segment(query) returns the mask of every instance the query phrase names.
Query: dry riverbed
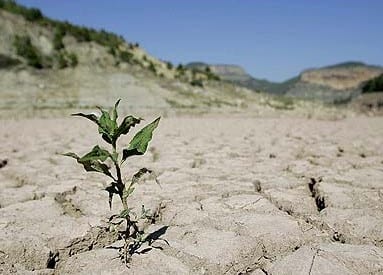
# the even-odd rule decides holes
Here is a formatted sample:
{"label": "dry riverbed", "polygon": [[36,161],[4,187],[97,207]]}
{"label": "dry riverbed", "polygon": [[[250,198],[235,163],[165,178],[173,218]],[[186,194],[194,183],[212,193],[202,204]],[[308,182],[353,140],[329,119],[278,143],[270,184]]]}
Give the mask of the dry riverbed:
{"label": "dry riverbed", "polygon": [[143,166],[157,170],[162,189],[149,178],[137,188],[133,198],[135,207],[140,208],[142,203],[157,213],[149,232],[159,232],[169,245],[159,239],[154,244],[157,248],[141,254],[135,254],[128,270],[118,258],[118,242],[113,234],[105,229],[105,220],[119,210],[118,200],[109,211],[107,193],[103,189],[107,181],[99,174],[85,173],[73,159],[62,157],[60,153],[71,151],[82,154],[88,152],[95,143],[103,144],[96,134],[96,127],[82,118],[6,120],[0,121],[0,274],[284,274],[383,274],[383,118],[350,118],[334,121],[287,118],[167,118],[163,119],[155,133],[150,149],[144,157],[132,158],[126,165],[126,176],[130,176]]}

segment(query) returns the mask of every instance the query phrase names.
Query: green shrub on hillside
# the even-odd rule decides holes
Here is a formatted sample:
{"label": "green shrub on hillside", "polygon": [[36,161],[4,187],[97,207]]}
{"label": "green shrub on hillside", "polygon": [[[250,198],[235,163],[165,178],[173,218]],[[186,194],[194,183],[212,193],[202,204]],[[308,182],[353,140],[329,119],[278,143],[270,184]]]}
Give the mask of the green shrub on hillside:
{"label": "green shrub on hillside", "polygon": [[78,64],[78,59],[76,54],[74,53],[69,53],[68,56],[68,58],[70,62],[70,66],[72,67],[76,67]]}
{"label": "green shrub on hillside", "polygon": [[68,67],[67,60],[65,57],[64,53],[63,52],[59,52],[56,57],[58,68],[61,69]]}
{"label": "green shrub on hillside", "polygon": [[16,54],[26,59],[27,63],[31,66],[40,69],[44,67],[42,57],[37,48],[33,46],[31,40],[29,36],[21,36],[15,35],[15,39],[13,44],[16,50]]}
{"label": "green shrub on hillside", "polygon": [[182,78],[185,74],[186,69],[185,68],[182,64],[179,64],[176,69],[176,73],[175,77],[178,78]]}
{"label": "green shrub on hillside", "polygon": [[25,14],[25,18],[29,21],[37,21],[43,19],[43,15],[41,11],[40,10],[35,8],[30,8],[32,9],[27,9],[26,13]]}
{"label": "green shrub on hillside", "polygon": [[119,52],[119,56],[121,60],[121,61],[126,62],[132,64],[133,62],[133,54],[131,52],[124,50]]}
{"label": "green shrub on hillside", "polygon": [[0,55],[0,69],[5,69],[11,67],[12,67],[19,64],[21,62],[18,60],[5,55],[1,54]]}
{"label": "green shrub on hillside", "polygon": [[213,80],[218,81],[220,80],[219,76],[215,74],[212,72],[210,67],[206,66],[205,70],[204,72],[208,79],[209,80]]}
{"label": "green shrub on hillside", "polygon": [[65,36],[65,32],[64,28],[61,27],[63,26],[58,26],[60,27],[57,27],[54,34],[53,43],[53,48],[56,50],[60,50],[64,48],[63,37]]}
{"label": "green shrub on hillside", "polygon": [[75,53],[69,53],[65,51],[60,51],[60,52],[56,54],[57,65],[59,69],[63,69],[69,67],[76,67],[78,64],[78,59]]}
{"label": "green shrub on hillside", "polygon": [[148,67],[149,70],[155,74],[157,73],[157,70],[153,62],[150,61],[150,63]]}
{"label": "green shrub on hillside", "polygon": [[16,1],[10,0],[0,0],[0,8],[12,13],[22,15],[26,20],[31,21],[38,21],[43,19],[44,17],[42,13],[39,9],[35,8],[28,8],[17,4]]}
{"label": "green shrub on hillside", "polygon": [[166,65],[168,70],[172,70],[173,68],[173,64],[172,63],[168,61],[167,63],[166,61]]}
{"label": "green shrub on hillside", "polygon": [[379,92],[383,92],[383,74],[380,75],[366,82],[365,83],[362,88],[362,92],[365,93]]}
{"label": "green shrub on hillside", "polygon": [[76,26],[68,22],[63,22],[55,20],[45,17],[39,9],[33,8],[28,8],[20,5],[15,2],[17,1],[9,0],[0,0],[0,8],[9,12],[23,16],[26,20],[36,22],[41,25],[48,26],[55,28],[60,28],[67,34],[71,35],[75,37],[77,41],[82,42],[88,42],[93,41],[101,45],[108,47],[115,47],[119,45],[125,41],[122,37],[110,32],[103,30],[99,31],[94,29],[84,27]]}
{"label": "green shrub on hillside", "polygon": [[207,66],[203,69],[204,68],[191,68],[192,74],[194,78],[197,74],[197,73],[205,75],[208,80],[212,80],[219,81],[220,79],[218,75],[214,74],[209,66]]}
{"label": "green shrub on hillside", "polygon": [[108,53],[115,57],[117,54],[117,53],[114,47],[109,47],[108,52]]}
{"label": "green shrub on hillside", "polygon": [[220,81],[220,77],[217,75],[213,73],[208,73],[207,74],[206,73],[208,80]]}
{"label": "green shrub on hillside", "polygon": [[201,88],[204,87],[202,80],[198,79],[193,79],[190,83],[192,86],[201,87]]}

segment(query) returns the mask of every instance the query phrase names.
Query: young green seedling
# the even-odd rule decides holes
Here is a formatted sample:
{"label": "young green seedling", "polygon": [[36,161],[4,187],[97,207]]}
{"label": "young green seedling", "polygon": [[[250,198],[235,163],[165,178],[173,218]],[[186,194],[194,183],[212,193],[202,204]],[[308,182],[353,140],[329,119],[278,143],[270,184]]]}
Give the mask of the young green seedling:
{"label": "young green seedling", "polygon": [[[118,195],[122,204],[122,211],[117,215],[113,215],[109,220],[112,225],[120,225],[126,220],[126,228],[120,232],[125,242],[121,256],[125,263],[127,264],[131,256],[147,239],[147,235],[138,225],[139,219],[151,219],[149,212],[142,204],[141,215],[136,215],[129,206],[128,199],[135,189],[136,185],[141,177],[145,174],[154,172],[146,168],[142,168],[136,173],[133,176],[129,182],[124,182],[121,169],[124,162],[130,157],[137,155],[142,155],[146,152],[149,142],[151,141],[153,132],[158,126],[160,120],[160,116],[140,130],[132,139],[127,147],[119,151],[117,149],[117,142],[120,137],[129,133],[130,129],[140,123],[143,119],[134,117],[130,115],[125,117],[119,125],[117,121],[118,115],[117,110],[120,100],[118,100],[113,108],[109,111],[99,108],[101,115],[77,113],[71,115],[76,116],[85,117],[98,125],[98,130],[104,141],[111,145],[112,151],[109,151],[96,145],[90,152],[81,157],[76,154],[71,152],[64,154],[77,160],[78,163],[82,165],[87,172],[95,172],[102,173],[113,180],[105,189],[109,194],[109,205],[112,209],[112,201],[114,195]],[[109,158],[114,167],[113,169],[106,164]]]}

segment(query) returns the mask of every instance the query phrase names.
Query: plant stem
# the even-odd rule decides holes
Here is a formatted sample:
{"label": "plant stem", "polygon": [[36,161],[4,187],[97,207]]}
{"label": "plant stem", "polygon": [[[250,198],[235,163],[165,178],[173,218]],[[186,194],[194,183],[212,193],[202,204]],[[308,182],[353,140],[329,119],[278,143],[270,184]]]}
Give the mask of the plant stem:
{"label": "plant stem", "polygon": [[[127,209],[128,207],[126,198],[123,197],[123,193],[125,186],[122,180],[121,171],[121,169],[119,165],[117,159],[114,163],[116,171],[117,176],[116,185],[118,189],[119,195],[120,198],[123,205],[123,209]],[[116,148],[116,144],[113,144],[114,155],[115,153],[117,156]]]}
{"label": "plant stem", "polygon": [[[118,154],[116,150],[116,142],[112,142],[113,149],[113,153],[116,157],[113,161],[115,166],[117,177],[116,181],[116,185],[118,190],[118,194],[121,200],[123,206],[123,210],[128,209],[127,198],[123,196],[125,185],[123,182],[121,174],[121,168],[118,162]],[[125,240],[124,249],[124,253],[123,257],[124,257],[125,264],[127,264],[130,258],[129,252],[130,238],[131,237],[130,233],[130,229],[132,225],[132,223],[130,219],[130,215],[129,214],[126,218],[126,229],[124,233],[124,242]]]}

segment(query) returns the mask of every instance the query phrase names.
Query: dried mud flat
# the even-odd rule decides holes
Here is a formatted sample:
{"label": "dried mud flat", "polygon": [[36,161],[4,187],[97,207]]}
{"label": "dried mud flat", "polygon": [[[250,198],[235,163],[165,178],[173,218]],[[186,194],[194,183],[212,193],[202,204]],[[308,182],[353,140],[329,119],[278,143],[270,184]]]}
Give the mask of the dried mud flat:
{"label": "dried mud flat", "polygon": [[139,208],[141,202],[158,213],[149,231],[161,230],[169,245],[161,241],[154,243],[158,248],[142,254],[135,254],[128,270],[120,261],[117,250],[112,248],[118,244],[114,235],[104,229],[103,221],[118,210],[117,199],[111,212],[108,207],[107,193],[103,189],[106,179],[96,174],[86,174],[72,159],[61,157],[59,153],[69,151],[85,153],[96,143],[103,144],[95,135],[97,129],[87,122],[77,118],[48,120],[32,119],[0,122],[0,274],[276,274],[383,274],[383,118],[351,118],[335,121],[326,121],[288,118],[282,119],[248,118],[165,118],[156,131],[150,150],[145,157],[131,159],[127,166],[128,176],[143,166],[156,170],[162,185],[161,189],[149,179],[141,184],[134,195],[135,206]]}

